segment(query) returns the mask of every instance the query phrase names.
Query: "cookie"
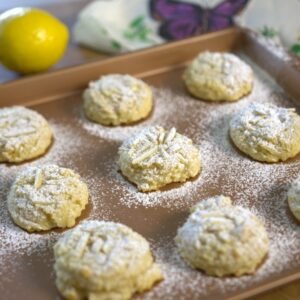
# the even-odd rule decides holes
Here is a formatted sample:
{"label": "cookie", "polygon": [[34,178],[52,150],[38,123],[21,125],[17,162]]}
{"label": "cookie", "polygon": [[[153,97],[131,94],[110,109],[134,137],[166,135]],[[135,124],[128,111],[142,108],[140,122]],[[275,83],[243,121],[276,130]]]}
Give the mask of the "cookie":
{"label": "cookie", "polygon": [[59,167],[55,165],[47,165],[39,167],[30,167],[21,172],[17,177],[11,188],[8,197],[8,209],[13,220],[17,225],[30,232],[48,230],[57,227],[63,228],[75,226],[75,221],[85,207],[88,202],[88,189],[85,183],[81,180],[79,175],[69,169]]}
{"label": "cookie", "polygon": [[123,124],[130,124],[146,118],[150,113],[152,109],[152,92],[149,86],[142,81],[129,75],[113,74],[111,75],[102,76],[98,81],[91,82],[88,87],[84,92],[83,96],[84,100],[84,110],[85,114],[89,120],[105,125],[110,125],[115,126]]}
{"label": "cookie", "polygon": [[183,80],[188,91],[197,98],[212,101],[235,101],[251,92],[253,84],[253,73],[251,68],[239,58],[233,54],[228,53],[208,52],[202,52],[196,57],[186,69],[183,75]]}
{"label": "cookie", "polygon": [[163,277],[158,265],[154,262],[148,242],[140,235],[124,225],[112,222],[96,221],[85,221],[75,228],[66,232],[57,242],[54,247],[56,282],[58,289],[65,298],[71,300],[75,299],[79,300],[88,299],[118,299],[123,300],[130,299],[134,293],[141,293],[151,288],[155,282],[160,281]]}
{"label": "cookie", "polygon": [[123,175],[130,181],[137,185],[138,190],[145,192],[157,190],[166,185],[173,182],[184,182],[190,178],[195,177],[200,171],[201,163],[199,150],[193,144],[192,140],[176,132],[176,129],[166,130],[159,126],[155,126],[143,130],[139,133],[123,143],[119,149],[119,156],[118,165]]}
{"label": "cookie", "polygon": [[18,162],[16,163],[35,158],[45,153],[47,149],[50,145],[52,140],[52,132],[45,118],[38,113],[30,109],[19,106],[0,108],[0,162]]}
{"label": "cookie", "polygon": [[269,243],[267,233],[263,225],[256,216],[246,209],[238,206],[232,206],[230,198],[222,196],[215,196],[215,197],[199,202],[192,210],[191,214],[185,223],[178,231],[175,240],[179,253],[185,262],[193,268],[202,270],[209,275],[221,277],[230,275],[239,276],[246,274],[253,274],[266,256],[268,251]]}
{"label": "cookie", "polygon": [[291,211],[295,217],[296,219],[300,221],[300,177],[299,177],[295,179],[291,185],[288,191],[288,204]]}
{"label": "cookie", "polygon": [[296,113],[295,109],[288,109],[269,104],[251,104],[251,105],[242,110],[235,115],[230,122],[230,136],[235,145],[243,152],[256,160],[264,162],[273,162],[284,161],[297,155],[300,151],[300,116]]}

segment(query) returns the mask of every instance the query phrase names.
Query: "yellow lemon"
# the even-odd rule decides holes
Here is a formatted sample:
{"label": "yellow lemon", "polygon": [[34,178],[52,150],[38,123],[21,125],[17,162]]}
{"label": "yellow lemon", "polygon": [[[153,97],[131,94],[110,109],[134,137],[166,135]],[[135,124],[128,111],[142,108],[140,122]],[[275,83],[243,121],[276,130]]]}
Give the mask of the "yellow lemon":
{"label": "yellow lemon", "polygon": [[58,61],[62,56],[66,48],[69,34],[66,26],[57,19],[48,13],[42,10],[33,8],[16,8],[5,12],[0,15],[0,60],[3,65],[12,70],[25,74],[38,72],[46,70]]}

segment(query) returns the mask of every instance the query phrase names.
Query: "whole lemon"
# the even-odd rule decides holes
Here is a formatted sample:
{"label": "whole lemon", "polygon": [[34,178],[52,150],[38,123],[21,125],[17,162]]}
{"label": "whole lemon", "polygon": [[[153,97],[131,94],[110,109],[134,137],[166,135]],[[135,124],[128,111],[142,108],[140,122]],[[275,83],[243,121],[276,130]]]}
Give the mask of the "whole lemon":
{"label": "whole lemon", "polygon": [[25,74],[30,73],[34,73],[46,70],[58,61],[64,53],[68,40],[69,33],[67,27],[57,19],[48,13],[42,10],[33,8],[15,8],[5,12],[0,15],[0,62],[9,69]]}

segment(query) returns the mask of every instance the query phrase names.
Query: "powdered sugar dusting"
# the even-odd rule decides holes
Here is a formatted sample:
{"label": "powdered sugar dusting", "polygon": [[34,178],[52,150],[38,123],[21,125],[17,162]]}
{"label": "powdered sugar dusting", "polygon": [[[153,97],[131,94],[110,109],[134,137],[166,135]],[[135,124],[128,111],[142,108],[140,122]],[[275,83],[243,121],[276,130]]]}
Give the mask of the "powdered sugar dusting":
{"label": "powdered sugar dusting", "polygon": [[76,167],[76,161],[83,159],[77,149],[85,146],[85,142],[78,138],[77,134],[71,126],[67,126],[56,121],[50,120],[49,122],[55,138],[53,144],[45,155],[35,160],[18,165],[1,164],[0,180],[1,184],[0,189],[0,234],[1,238],[0,257],[0,275],[4,274],[7,270],[1,266],[7,265],[6,256],[15,253],[21,253],[30,256],[33,252],[37,252],[42,249],[51,249],[53,244],[57,240],[59,233],[55,231],[51,231],[44,233],[32,233],[30,234],[16,226],[11,219],[7,207],[7,197],[10,187],[18,174],[26,168],[30,166],[35,166],[49,164],[53,163],[64,167],[68,167],[79,172],[83,180],[89,186],[90,196],[89,201],[91,201],[93,209],[88,218],[93,219],[99,215],[104,219],[109,219],[110,212],[103,209],[102,203],[98,201],[98,194],[92,187],[97,184],[91,171],[84,175]]}
{"label": "powdered sugar dusting", "polygon": [[[251,68],[236,56],[230,53],[208,52],[202,52],[193,60],[184,73],[183,77],[187,85],[194,95],[198,94],[197,88],[194,89],[195,82],[202,86],[213,91],[216,87],[217,84],[223,88],[223,94],[221,97],[225,97],[225,99],[230,100],[235,99],[237,95],[243,95],[251,88],[252,78],[252,72]],[[214,97],[220,97],[219,93],[215,93]],[[244,94],[240,91],[243,86]],[[201,98],[201,93],[199,95]]]}
{"label": "powdered sugar dusting", "polygon": [[[233,114],[252,103],[268,103],[284,107],[292,107],[291,102],[283,94],[282,90],[263,72],[254,66],[255,75],[253,92],[239,101],[234,103],[212,104],[204,102],[197,102],[186,95],[177,95],[166,89],[155,90],[157,103],[161,100],[161,106],[167,105],[170,111],[176,110],[176,106],[181,107],[177,111],[176,118],[189,118],[189,126],[177,130],[188,136],[199,146],[202,159],[202,171],[199,177],[193,181],[189,181],[175,188],[169,190],[150,193],[141,193],[120,174],[111,160],[106,166],[109,180],[114,183],[114,191],[120,195],[120,201],[127,206],[155,206],[166,207],[171,210],[177,210],[186,209],[201,199],[216,193],[231,196],[235,204],[248,208],[260,218],[266,226],[270,240],[270,249],[267,259],[253,276],[244,276],[240,278],[232,278],[220,279],[207,276],[186,266],[179,257],[171,236],[168,243],[165,238],[158,242],[153,240],[155,256],[165,272],[165,280],[145,296],[146,299],[173,299],[178,295],[190,290],[192,295],[190,299],[198,299],[202,296],[219,292],[226,293],[233,292],[252,286],[266,279],[289,269],[291,265],[300,265],[300,232],[299,225],[295,223],[287,209],[286,198],[286,191],[292,179],[297,176],[300,169],[300,163],[299,159],[277,164],[266,164],[254,161],[241,153],[234,147],[228,136],[229,122]],[[195,110],[190,110],[192,104]]]}
{"label": "powdered sugar dusting", "polygon": [[[74,173],[71,169],[63,168],[53,164],[49,164],[38,167],[28,167],[17,176],[10,193],[8,197],[8,208],[16,223],[30,231],[48,230],[57,227],[64,227],[75,221],[85,207],[88,201],[88,187],[83,183],[78,174]],[[69,210],[66,214],[66,204]]]}
{"label": "powdered sugar dusting", "polygon": [[[189,117],[189,126],[178,129],[178,132],[190,137],[199,148],[201,153],[202,169],[200,176],[193,181],[189,181],[177,187],[161,192],[141,193],[119,173],[113,161],[109,161],[106,165],[108,177],[114,186],[114,190],[121,194],[120,201],[126,205],[131,206],[141,205],[148,206],[164,206],[173,209],[187,206],[202,194],[206,195],[207,187],[218,190],[222,189],[223,194],[238,193],[237,199],[252,197],[259,194],[269,186],[273,180],[284,178],[291,169],[296,170],[300,165],[299,161],[289,164],[277,164],[269,165],[256,162],[244,156],[232,144],[228,135],[230,118],[237,112],[252,103],[270,103],[281,106],[290,106],[289,100],[282,96],[282,92],[268,76],[257,68],[254,72],[260,74],[255,76],[253,93],[234,103],[212,104],[195,100],[186,95],[177,95],[166,89],[155,91],[157,96],[156,101],[161,103],[163,107],[168,106],[171,112],[180,107],[177,111],[177,119],[183,119]],[[124,134],[128,134],[126,127]],[[231,186],[233,181],[236,187]],[[193,104],[194,109],[190,109]],[[236,180],[237,176],[240,180]]]}
{"label": "powdered sugar dusting", "polygon": [[150,117],[142,121],[137,124],[128,126],[121,126],[111,127],[91,122],[85,117],[81,109],[79,113],[80,117],[79,121],[82,126],[88,133],[105,139],[118,141],[122,141],[128,138],[134,134],[138,132],[147,127],[158,124],[162,126],[169,124],[178,107],[175,103],[172,102],[172,99],[164,99],[164,98],[159,89],[153,89],[154,106],[153,111]]}
{"label": "powdered sugar dusting", "polygon": [[300,177],[297,177],[292,183],[289,189],[288,190],[288,204],[291,211],[292,212],[296,219],[300,221],[300,181]]}
{"label": "powdered sugar dusting", "polygon": [[[121,98],[123,101],[130,101],[133,97],[133,99],[138,100],[137,93],[135,93],[135,89],[133,89],[136,85],[143,86],[144,84],[143,82],[129,75],[111,74],[110,75],[102,76],[99,80],[90,82],[88,87],[92,90],[95,90],[104,95],[108,96],[112,96],[112,101],[119,102]],[[144,90],[140,88],[138,96],[145,96]]]}
{"label": "powdered sugar dusting", "polygon": [[[54,120],[50,120],[50,125],[54,132],[55,139],[54,143],[46,155],[36,160],[19,165],[1,165],[0,180],[0,234],[1,238],[0,257],[0,275],[10,276],[7,267],[6,257],[13,257],[18,254],[30,255],[34,252],[52,253],[52,247],[59,234],[55,231],[43,234],[29,234],[15,226],[10,219],[6,206],[6,199],[9,188],[17,173],[27,166],[52,163],[72,169],[80,174],[89,187],[93,207],[87,218],[118,221],[116,215],[120,210],[130,213],[131,221],[134,217],[135,207],[142,207],[147,218],[156,208],[167,214],[159,226],[168,226],[174,224],[168,220],[187,211],[191,206],[200,200],[218,194],[230,196],[235,204],[248,208],[264,222],[270,239],[270,250],[267,259],[254,275],[235,278],[220,279],[207,276],[200,272],[190,269],[178,256],[173,240],[176,230],[151,241],[154,254],[164,273],[165,279],[142,297],[146,299],[180,299],[180,296],[188,294],[190,299],[195,299],[219,293],[233,293],[252,286],[272,276],[276,277],[281,272],[290,272],[300,266],[300,227],[289,213],[286,198],[286,193],[291,181],[298,176],[300,169],[300,162],[299,158],[276,164],[266,164],[253,161],[238,151],[231,142],[228,136],[229,122],[233,114],[253,102],[260,103],[269,103],[285,107],[292,107],[291,103],[284,95],[282,90],[263,72],[248,61],[254,69],[254,89],[252,93],[237,102],[229,103],[209,103],[192,99],[186,93],[154,88],[155,108],[150,118],[134,126],[114,127],[107,127],[89,122],[82,117],[75,123],[69,126]],[[179,133],[191,138],[200,150],[202,163],[202,170],[199,177],[171,189],[150,193],[141,193],[118,172],[116,164],[118,146],[128,137],[150,125],[160,125],[168,129],[175,127]],[[103,147],[110,147],[111,153],[106,156],[99,151]],[[87,153],[99,157],[97,166],[92,159],[87,159]],[[14,264],[11,272],[17,272],[18,263],[11,260],[10,264]],[[92,139],[98,149],[91,149],[89,144]],[[76,108],[74,113],[77,117],[80,108]],[[137,224],[135,230],[140,231]],[[82,162],[79,167],[78,161]]]}
{"label": "powdered sugar dusting", "polygon": [[263,161],[275,162],[279,160],[285,160],[297,151],[297,142],[300,138],[298,131],[300,130],[300,118],[295,111],[295,109],[288,109],[268,104],[252,103],[250,106],[235,115],[230,122],[230,134],[235,144],[241,149],[253,157]]}
{"label": "powdered sugar dusting", "polygon": [[0,109],[0,144],[1,150],[0,157],[0,161],[19,162],[32,157],[35,157],[45,150],[50,145],[52,134],[44,117],[36,112],[21,106],[14,106]]}
{"label": "powdered sugar dusting", "polygon": [[199,173],[200,165],[199,151],[193,144],[191,140],[184,136],[177,133],[174,127],[169,131],[160,126],[153,126],[144,130],[130,138],[121,145],[118,152],[120,157],[117,161],[123,174],[133,182],[137,184],[139,190],[144,192],[156,190],[172,182],[182,182],[189,178],[194,177]]}
{"label": "powdered sugar dusting", "polygon": [[[270,246],[268,255],[266,259],[258,269],[254,275],[248,275],[237,278],[232,277],[222,278],[223,279],[208,276],[201,272],[188,267],[180,257],[178,253],[172,237],[167,242],[165,238],[158,241],[154,242],[154,253],[157,261],[161,267],[165,277],[165,279],[162,283],[146,294],[145,299],[173,299],[178,295],[189,294],[189,299],[198,299],[209,295],[214,300],[213,295],[218,294],[215,299],[219,299],[219,294],[235,293],[243,289],[253,287],[262,281],[274,276],[280,278],[280,273],[285,271],[293,266],[299,265],[300,259],[299,247],[300,245],[300,238],[299,225],[295,223],[287,213],[285,200],[286,190],[284,186],[281,185],[273,191],[271,204],[266,196],[266,193],[262,193],[259,201],[254,202],[259,206],[251,207],[251,211],[259,216],[265,223],[270,241]],[[234,202],[245,207],[250,206],[245,196]]]}
{"label": "powdered sugar dusting", "polygon": [[[291,263],[294,259],[299,260],[299,235],[293,234],[288,237],[284,234],[273,234],[273,231],[269,229],[270,249],[266,259],[254,275],[248,275],[237,278],[232,277],[218,278],[212,276],[208,276],[201,272],[193,269],[186,265],[177,252],[176,245],[171,241],[167,242],[163,240],[155,244],[154,251],[157,263],[161,266],[165,279],[157,286],[146,294],[143,299],[159,299],[170,300],[175,299],[176,295],[188,295],[191,300],[200,298],[205,300],[205,296],[209,296],[213,299],[220,299],[220,294],[234,293],[246,288],[253,287],[260,282],[285,270],[286,266]],[[213,298],[215,293],[217,298]]]}

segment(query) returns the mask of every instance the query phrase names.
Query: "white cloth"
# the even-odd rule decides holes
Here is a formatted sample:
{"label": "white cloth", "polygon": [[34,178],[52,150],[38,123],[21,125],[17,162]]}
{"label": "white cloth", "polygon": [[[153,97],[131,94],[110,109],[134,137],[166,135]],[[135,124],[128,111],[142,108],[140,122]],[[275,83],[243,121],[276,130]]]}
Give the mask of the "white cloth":
{"label": "white cloth", "polygon": [[241,25],[252,29],[256,31],[259,31],[266,27],[273,29],[278,32],[280,39],[283,43],[288,48],[295,43],[300,40],[300,22],[299,18],[300,10],[300,0],[290,0],[286,1],[280,0],[269,0],[265,1],[261,0],[251,0],[246,10],[241,13],[241,15],[236,18],[236,22]]}
{"label": "white cloth", "polygon": [[[163,38],[157,34],[158,28],[160,24],[151,17],[149,13],[149,0],[99,0],[91,3],[82,10],[79,15],[73,31],[75,40],[79,43],[93,49],[111,53],[125,52],[137,49],[145,48],[151,46],[165,42]],[[207,8],[213,7],[222,0],[181,0],[182,2],[195,3]],[[139,26],[131,26],[135,21],[137,22],[140,20]],[[142,31],[147,31],[144,38]]]}
{"label": "white cloth", "polygon": [[[90,4],[82,10],[74,27],[74,34],[75,40],[79,43],[94,49],[107,52],[124,52],[147,47],[164,42],[162,38],[157,35],[157,29],[159,24],[150,18],[145,0],[104,0],[96,1]],[[147,31],[144,37],[140,35],[142,30]],[[139,23],[138,26],[129,26],[135,23]]]}
{"label": "white cloth", "polygon": [[[81,44],[96,50],[112,53],[124,52],[147,47],[166,42],[158,33],[158,28],[160,24],[150,16],[149,7],[149,0],[99,0],[91,3],[84,8],[80,13],[74,28],[74,36],[76,41]],[[290,0],[286,1],[280,0],[250,0],[249,4],[243,12],[235,19],[240,25],[248,27],[255,30],[261,30],[266,26],[279,32],[280,38],[284,45],[289,47],[300,39],[300,24],[299,20],[300,4],[300,0]],[[224,0],[180,0],[183,2],[195,3],[204,8],[212,8]]]}

